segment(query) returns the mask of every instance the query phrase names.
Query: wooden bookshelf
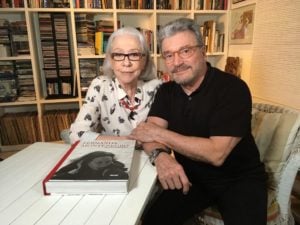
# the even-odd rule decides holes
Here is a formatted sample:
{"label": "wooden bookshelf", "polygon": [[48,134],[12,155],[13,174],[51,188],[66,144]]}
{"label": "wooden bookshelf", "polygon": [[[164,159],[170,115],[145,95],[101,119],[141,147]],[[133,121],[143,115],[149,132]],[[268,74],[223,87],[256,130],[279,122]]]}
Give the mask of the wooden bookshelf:
{"label": "wooden bookshelf", "polygon": [[[0,56],[0,62],[11,61],[15,63],[22,60],[26,60],[31,63],[32,67],[33,83],[35,94],[32,99],[23,101],[4,102],[0,102],[0,116],[9,113],[33,111],[37,113],[37,119],[41,141],[45,141],[49,140],[45,134],[45,123],[44,118],[51,110],[66,110],[73,109],[78,110],[81,106],[85,94],[85,90],[93,76],[101,75],[101,68],[105,54],[105,47],[100,54],[95,54],[92,45],[83,49],[82,48],[87,42],[86,40],[93,38],[93,29],[97,29],[96,24],[100,21],[111,21],[112,30],[125,26],[132,26],[138,28],[149,36],[149,44],[151,47],[152,56],[157,67],[158,74],[163,74],[165,70],[157,45],[157,30],[161,26],[170,21],[180,17],[185,17],[194,19],[200,25],[204,25],[205,21],[215,21],[215,26],[218,34],[222,34],[224,43],[222,49],[218,48],[211,49],[207,54],[207,59],[215,66],[224,70],[226,62],[228,41],[228,19],[229,15],[228,10],[229,2],[226,0],[222,1],[186,0],[180,6],[178,1],[169,1],[173,4],[162,5],[161,1],[157,0],[149,1],[137,1],[141,5],[130,5],[133,1],[115,0],[117,1],[102,0],[96,4],[88,0],[60,1],[45,0],[40,2],[28,0],[23,3],[13,3],[20,6],[18,7],[11,6],[5,7],[0,7],[0,18],[4,18],[10,22],[25,21],[27,30],[29,54],[25,55],[14,55]],[[69,79],[58,75],[60,86],[64,82],[70,83],[71,94],[66,95],[59,93],[49,98],[49,89],[47,92],[47,85],[49,82],[45,75],[44,54],[43,49],[39,15],[48,14],[52,17],[55,15],[63,15],[66,19],[66,23],[67,47],[69,55],[70,75]],[[96,68],[95,74],[87,79],[86,74],[89,67]],[[216,5],[216,2],[225,2],[226,6],[222,8]],[[56,66],[59,61],[58,53],[55,52]],[[11,146],[4,146],[0,144],[1,149],[13,147]],[[86,61],[91,61],[90,65],[86,65]],[[56,45],[58,40],[53,39]],[[94,23],[95,27],[90,25]]]}

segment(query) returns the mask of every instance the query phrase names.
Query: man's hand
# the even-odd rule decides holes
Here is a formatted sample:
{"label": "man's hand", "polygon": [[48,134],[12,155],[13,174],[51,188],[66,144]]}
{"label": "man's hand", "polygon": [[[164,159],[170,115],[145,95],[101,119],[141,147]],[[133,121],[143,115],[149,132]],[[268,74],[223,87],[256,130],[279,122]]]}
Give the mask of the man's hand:
{"label": "man's hand", "polygon": [[156,158],[155,163],[159,180],[164,190],[171,189],[171,190],[178,189],[182,189],[183,193],[187,194],[191,185],[191,184],[188,179],[182,166],[178,163],[174,157],[168,154],[164,153],[160,153],[158,157]]}
{"label": "man's hand", "polygon": [[159,133],[162,128],[158,126],[153,123],[149,122],[141,122],[136,128],[132,130],[131,135],[128,136],[132,139],[138,140],[137,141],[145,143],[146,142],[154,142],[155,140],[155,135]]}

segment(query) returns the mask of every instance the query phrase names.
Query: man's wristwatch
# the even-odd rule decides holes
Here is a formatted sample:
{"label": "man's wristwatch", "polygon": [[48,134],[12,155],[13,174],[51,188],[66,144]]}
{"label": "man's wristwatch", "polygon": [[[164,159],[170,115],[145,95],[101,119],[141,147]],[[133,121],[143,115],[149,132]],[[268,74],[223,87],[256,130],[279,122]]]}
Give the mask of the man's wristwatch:
{"label": "man's wristwatch", "polygon": [[154,149],[152,152],[151,152],[149,156],[149,160],[152,165],[155,165],[155,163],[154,163],[156,158],[157,158],[160,153],[164,152],[168,154],[171,154],[171,149],[167,148],[168,149],[159,148]]}

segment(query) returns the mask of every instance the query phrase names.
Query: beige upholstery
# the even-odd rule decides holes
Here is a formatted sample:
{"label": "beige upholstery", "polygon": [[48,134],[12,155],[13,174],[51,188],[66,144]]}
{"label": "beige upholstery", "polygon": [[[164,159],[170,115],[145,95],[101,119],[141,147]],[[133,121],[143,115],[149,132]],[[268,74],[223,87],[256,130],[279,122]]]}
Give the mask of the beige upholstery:
{"label": "beige upholstery", "polygon": [[[294,220],[291,213],[290,202],[290,196],[296,174],[300,166],[300,112],[287,109],[283,107],[258,103],[254,103],[252,113],[252,132],[261,154],[261,158],[264,162],[270,178],[268,201],[268,225],[294,225]],[[208,208],[199,218],[204,225],[222,225],[224,224],[216,208]]]}

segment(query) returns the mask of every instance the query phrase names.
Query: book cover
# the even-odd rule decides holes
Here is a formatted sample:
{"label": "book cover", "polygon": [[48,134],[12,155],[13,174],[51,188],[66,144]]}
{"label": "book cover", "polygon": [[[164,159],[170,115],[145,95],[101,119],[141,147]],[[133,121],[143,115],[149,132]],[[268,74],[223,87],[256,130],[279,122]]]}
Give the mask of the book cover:
{"label": "book cover", "polygon": [[128,188],[130,176],[130,170],[135,147],[135,140],[95,140],[93,141],[79,141],[74,144],[70,148],[49,173],[43,181],[44,195],[55,194],[89,194],[122,193],[128,193]]}

